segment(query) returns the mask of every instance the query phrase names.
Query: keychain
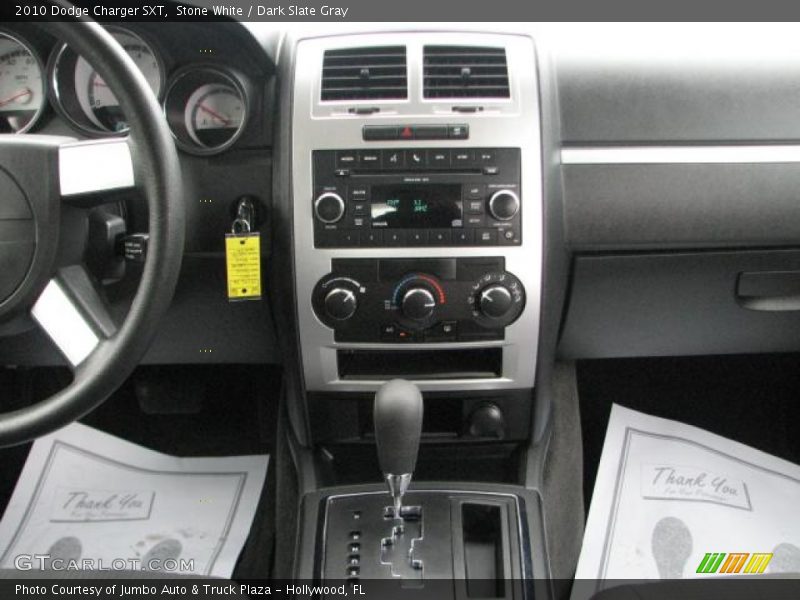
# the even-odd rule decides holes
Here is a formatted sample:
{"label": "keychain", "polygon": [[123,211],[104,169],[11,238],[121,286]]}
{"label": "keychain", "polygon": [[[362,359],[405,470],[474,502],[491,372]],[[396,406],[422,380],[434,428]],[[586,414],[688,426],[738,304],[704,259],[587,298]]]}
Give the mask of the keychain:
{"label": "keychain", "polygon": [[225,241],[227,276],[227,293],[229,301],[250,300],[257,300],[261,298],[261,266],[260,235],[259,231],[253,231],[255,207],[251,198],[243,197],[238,203],[235,217],[232,224],[231,233],[226,234]]}

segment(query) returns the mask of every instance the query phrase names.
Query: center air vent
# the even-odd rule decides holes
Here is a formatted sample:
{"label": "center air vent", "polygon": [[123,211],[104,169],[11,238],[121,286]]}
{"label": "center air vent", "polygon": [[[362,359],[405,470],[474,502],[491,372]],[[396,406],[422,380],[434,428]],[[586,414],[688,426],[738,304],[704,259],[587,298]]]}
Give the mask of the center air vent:
{"label": "center air vent", "polygon": [[356,48],[329,50],[324,53],[321,93],[322,101],[347,100],[394,99],[407,99],[407,81],[406,50],[405,46],[387,46],[382,47]]}
{"label": "center air vent", "polygon": [[504,48],[453,46],[424,46],[424,98],[506,98],[510,96],[506,53]]}

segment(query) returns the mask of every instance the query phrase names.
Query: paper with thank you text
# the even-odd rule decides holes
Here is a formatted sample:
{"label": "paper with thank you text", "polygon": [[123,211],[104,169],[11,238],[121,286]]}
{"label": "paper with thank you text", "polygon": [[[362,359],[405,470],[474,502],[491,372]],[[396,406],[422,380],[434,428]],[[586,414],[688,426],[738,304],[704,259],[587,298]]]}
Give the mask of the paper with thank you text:
{"label": "paper with thank you text", "polygon": [[[800,499],[800,467],[744,445],[685,424],[650,416],[614,404],[607,431],[575,579],[598,580],[574,586],[573,600],[586,597],[608,585],[601,580],[626,579],[673,579],[695,577],[736,576],[736,563],[741,563],[742,574],[754,554],[773,554],[761,561],[765,573],[800,572],[800,520],[798,510]],[[707,554],[724,554],[716,570],[708,568]],[[721,573],[728,557],[728,574]],[[748,555],[733,559],[731,554]]]}
{"label": "paper with thank you text", "polygon": [[35,441],[0,526],[0,568],[72,570],[138,570],[229,577],[249,533],[266,475],[268,455],[213,458],[180,458],[158,453],[77,423]]}

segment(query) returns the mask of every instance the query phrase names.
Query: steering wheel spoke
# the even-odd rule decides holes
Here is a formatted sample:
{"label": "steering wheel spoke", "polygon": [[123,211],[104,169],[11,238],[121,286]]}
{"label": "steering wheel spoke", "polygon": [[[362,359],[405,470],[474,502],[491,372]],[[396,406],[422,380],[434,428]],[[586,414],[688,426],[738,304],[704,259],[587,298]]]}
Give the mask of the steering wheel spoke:
{"label": "steering wheel spoke", "polygon": [[[54,136],[0,136],[0,189],[3,207],[0,235],[0,320],[29,312],[68,360],[74,375],[71,384],[38,404],[0,413],[0,446],[22,443],[55,430],[83,416],[112,394],[132,372],[157,334],[159,321],[168,309],[178,279],[183,252],[185,219],[180,165],[175,144],[158,100],[126,51],[97,23],[78,19],[72,22],[53,21],[42,24],[51,34],[68,44],[76,53],[92,59],[92,64],[117,98],[130,126],[130,137],[84,142]],[[147,211],[149,242],[137,289],[117,330],[106,305],[82,263],[88,259],[85,246],[71,241],[91,232],[82,228],[91,224],[81,219],[81,209],[110,202],[109,196],[136,188]],[[113,239],[113,227],[107,227],[105,239]]]}
{"label": "steering wheel spoke", "polygon": [[106,304],[83,266],[79,265],[72,265],[59,270],[56,276],[49,281],[35,303],[31,311],[32,317],[59,349],[73,369],[78,367],[97,347],[103,341],[109,339],[115,334],[117,329]]}
{"label": "steering wheel spoke", "polygon": [[108,138],[110,139],[79,141],[69,141],[60,145],[58,151],[58,171],[60,194],[64,201],[85,206],[91,206],[104,203],[106,194],[128,190],[134,187],[135,181],[130,138]]}

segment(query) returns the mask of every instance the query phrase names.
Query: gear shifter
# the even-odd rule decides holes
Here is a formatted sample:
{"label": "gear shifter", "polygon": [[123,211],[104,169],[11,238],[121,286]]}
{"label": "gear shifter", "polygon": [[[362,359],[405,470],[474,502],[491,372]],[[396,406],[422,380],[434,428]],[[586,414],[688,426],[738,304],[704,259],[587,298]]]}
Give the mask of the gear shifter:
{"label": "gear shifter", "polygon": [[374,429],[380,466],[393,498],[394,518],[401,518],[402,498],[410,483],[417,457],[421,433],[423,413],[423,404],[421,392],[415,384],[401,379],[395,379],[387,382],[380,387],[376,394],[374,404]]}

